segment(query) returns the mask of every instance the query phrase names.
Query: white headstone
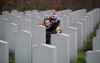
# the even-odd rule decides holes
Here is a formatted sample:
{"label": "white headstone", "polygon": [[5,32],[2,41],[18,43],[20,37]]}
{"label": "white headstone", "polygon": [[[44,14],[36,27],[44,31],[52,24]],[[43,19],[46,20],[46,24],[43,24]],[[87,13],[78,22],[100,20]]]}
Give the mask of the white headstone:
{"label": "white headstone", "polygon": [[64,28],[67,28],[70,24],[70,18],[69,17],[71,16],[67,15],[58,15],[61,23],[60,26],[64,32],[66,29]]}
{"label": "white headstone", "polygon": [[15,15],[19,13],[18,12],[17,10],[12,10],[11,13],[11,15]]}
{"label": "white headstone", "polygon": [[8,16],[2,15],[1,18],[1,22],[8,22],[9,21]]}
{"label": "white headstone", "polygon": [[40,13],[42,16],[43,17],[52,15],[52,10],[47,10],[45,11],[41,11]]}
{"label": "white headstone", "polygon": [[36,25],[38,25],[44,20],[44,16],[43,18],[42,16],[39,12],[38,14],[32,14],[32,25],[38,26]]}
{"label": "white headstone", "polygon": [[67,8],[66,10],[58,11],[57,13],[58,17],[60,15],[66,15],[71,12],[73,11],[69,9],[69,11]]}
{"label": "white headstone", "polygon": [[26,30],[31,31],[32,27],[32,25],[35,25],[33,24],[32,23],[31,15],[26,15],[23,17],[23,21],[22,22],[24,23],[21,23],[21,29],[22,29]]}
{"label": "white headstone", "polygon": [[[70,26],[78,28],[77,29],[78,34],[77,39],[78,37],[78,48],[82,48],[84,44],[83,41],[83,24],[80,22],[76,22],[78,23],[74,23]],[[67,31],[67,30],[66,29],[66,31]]]}
{"label": "white headstone", "polygon": [[5,28],[5,42],[6,40],[8,42],[8,46],[12,52],[14,52],[15,46],[17,44],[14,43],[15,39],[14,31],[17,31],[17,24],[13,23],[6,23]]}
{"label": "white headstone", "polygon": [[45,36],[46,32],[45,34],[45,29],[41,28],[38,26],[33,26],[32,29],[32,44],[38,44],[45,43]]}
{"label": "white headstone", "polygon": [[57,61],[56,57],[57,59],[57,54],[56,47],[52,45],[42,44],[40,45],[33,45],[32,49],[33,53],[32,51],[32,56],[33,60],[32,58],[32,63],[58,63],[55,61]]}
{"label": "white headstone", "polygon": [[[91,11],[86,14],[90,17],[88,17],[89,23],[90,29],[89,27],[91,33],[92,32],[93,32],[94,27],[95,27],[98,22],[98,21],[100,18],[97,18],[100,16],[99,12],[100,13],[98,9],[95,9]],[[98,14],[97,15],[97,13],[98,13]]]}
{"label": "white headstone", "polygon": [[24,18],[25,20],[24,15],[19,15],[21,14],[17,15],[16,14],[16,19],[13,21],[15,21],[14,24],[15,22],[18,26],[18,29],[21,29],[19,30],[24,29],[24,25],[25,27],[24,23],[25,25]]}
{"label": "white headstone", "polygon": [[69,13],[70,19],[71,22],[69,23],[75,23],[76,22],[83,18],[84,18],[84,17],[86,14],[86,9],[82,9],[80,10],[74,11],[71,13]]}
{"label": "white headstone", "polygon": [[100,50],[95,50],[97,51],[88,51],[87,54],[86,59],[86,63],[100,63]]}
{"label": "white headstone", "polygon": [[27,14],[32,14],[32,11],[24,11],[26,15]]}
{"label": "white headstone", "polygon": [[3,10],[2,15],[9,15],[10,14],[9,11],[4,11]]}
{"label": "white headstone", "polygon": [[88,35],[89,35],[89,29],[88,20],[88,16],[85,16],[85,17],[80,20],[80,21],[83,25],[83,40],[86,40]]}
{"label": "white headstone", "polygon": [[94,19],[93,24],[95,27],[98,22],[99,22],[100,18],[99,19],[100,15],[100,9],[98,8],[96,8],[91,11],[89,12],[93,15],[90,16],[93,16],[93,21]]}
{"label": "white headstone", "polygon": [[60,26],[63,31],[66,31],[65,27],[66,29],[70,24],[71,20],[70,22],[70,16],[69,15],[71,12],[71,10],[66,10],[62,11],[59,11],[57,12],[58,18],[61,22]]}
{"label": "white headstone", "polygon": [[38,13],[38,10],[32,10],[32,14],[34,14]]}
{"label": "white headstone", "polygon": [[93,50],[100,50],[100,38],[99,40],[96,36],[93,40]]}
{"label": "white headstone", "polygon": [[9,56],[8,43],[7,42],[0,40],[0,63],[9,63]]}
{"label": "white headstone", "polygon": [[70,48],[69,46],[70,50],[70,56],[71,60],[75,59],[77,57],[78,47],[78,33],[77,28],[70,26],[68,28],[64,28],[67,30],[63,32],[71,36],[68,38],[70,39],[70,43],[69,41],[70,44]]}
{"label": "white headstone", "polygon": [[32,62],[31,58],[32,60],[31,55],[32,54],[31,51],[32,45],[31,47],[32,43],[31,41],[32,37],[32,35],[29,31],[23,30],[19,30],[21,31],[16,31],[15,34],[16,40],[15,38],[16,42],[15,45],[16,43],[15,48],[15,55],[16,63],[32,63],[31,60]]}
{"label": "white headstone", "polygon": [[69,35],[65,34],[66,35],[59,34],[61,35],[53,34],[51,38],[51,42],[53,42],[51,44],[56,46],[57,50],[57,63],[70,63],[70,42],[69,44],[70,40],[69,37],[70,39]]}

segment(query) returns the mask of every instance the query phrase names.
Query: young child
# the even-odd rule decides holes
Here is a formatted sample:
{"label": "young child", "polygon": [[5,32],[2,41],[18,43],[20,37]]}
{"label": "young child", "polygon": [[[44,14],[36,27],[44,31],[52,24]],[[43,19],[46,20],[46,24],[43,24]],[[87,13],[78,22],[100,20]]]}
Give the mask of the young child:
{"label": "young child", "polygon": [[61,33],[62,31],[60,28],[60,21],[57,16],[55,12],[54,11],[53,15],[50,16],[44,19],[43,23],[40,25],[42,28],[46,28],[46,44],[51,44],[51,34]]}

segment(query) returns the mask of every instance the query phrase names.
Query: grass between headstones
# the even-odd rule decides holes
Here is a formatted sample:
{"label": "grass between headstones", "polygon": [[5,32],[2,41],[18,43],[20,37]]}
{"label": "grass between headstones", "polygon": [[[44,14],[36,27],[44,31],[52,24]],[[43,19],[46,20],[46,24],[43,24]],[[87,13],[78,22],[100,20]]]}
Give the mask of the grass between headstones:
{"label": "grass between headstones", "polygon": [[75,61],[75,62],[72,63],[86,63],[85,55],[86,57],[86,55],[83,49],[80,49],[78,52],[78,56]]}
{"label": "grass between headstones", "polygon": [[15,54],[10,52],[9,53],[9,63],[15,63]]}
{"label": "grass between headstones", "polygon": [[96,30],[99,28],[100,22],[99,22],[94,29],[94,32],[92,32],[88,35],[86,41],[85,39],[83,48],[79,49],[78,52],[78,56],[73,63],[86,63],[86,53],[88,50],[92,50],[93,48],[92,47],[93,39],[96,35]]}

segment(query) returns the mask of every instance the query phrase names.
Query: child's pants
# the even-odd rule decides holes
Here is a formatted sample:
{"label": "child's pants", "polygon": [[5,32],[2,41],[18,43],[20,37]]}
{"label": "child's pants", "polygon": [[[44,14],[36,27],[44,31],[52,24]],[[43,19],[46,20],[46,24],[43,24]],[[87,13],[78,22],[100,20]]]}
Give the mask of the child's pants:
{"label": "child's pants", "polygon": [[51,44],[51,33],[47,31],[46,32],[46,44]]}
{"label": "child's pants", "polygon": [[56,31],[51,32],[46,30],[46,44],[51,44],[51,34],[56,34]]}

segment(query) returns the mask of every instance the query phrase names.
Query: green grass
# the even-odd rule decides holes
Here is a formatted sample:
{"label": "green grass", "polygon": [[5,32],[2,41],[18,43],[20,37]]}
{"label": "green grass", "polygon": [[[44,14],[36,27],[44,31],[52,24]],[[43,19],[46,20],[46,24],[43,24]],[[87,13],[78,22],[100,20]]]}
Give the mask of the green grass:
{"label": "green grass", "polygon": [[86,63],[85,55],[86,57],[86,55],[83,49],[80,49],[78,52],[78,56],[76,60],[75,59],[75,63]]}
{"label": "green grass", "polygon": [[96,35],[96,32],[91,32],[93,33],[90,33],[88,37],[87,38],[87,39],[84,43],[84,48],[83,46],[84,51],[92,50],[92,47],[93,39]]}
{"label": "green grass", "polygon": [[15,54],[13,53],[9,53],[9,63],[15,63]]}

